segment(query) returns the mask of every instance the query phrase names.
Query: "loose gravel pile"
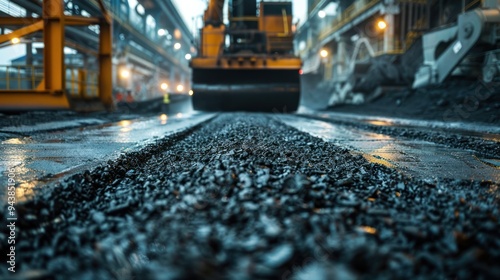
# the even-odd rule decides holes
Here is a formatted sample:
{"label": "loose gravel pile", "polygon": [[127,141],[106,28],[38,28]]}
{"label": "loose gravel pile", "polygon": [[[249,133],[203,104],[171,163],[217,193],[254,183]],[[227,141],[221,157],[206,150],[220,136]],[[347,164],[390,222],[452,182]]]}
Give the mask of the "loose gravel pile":
{"label": "loose gravel pile", "polygon": [[[361,105],[342,105],[331,108],[332,111],[339,112],[343,112],[366,115],[409,118],[416,119],[435,120],[449,122],[470,122],[483,123],[495,125],[500,125],[500,78],[488,84],[479,79],[475,80],[468,80],[460,78],[455,80],[451,79],[443,84],[422,89],[414,90],[409,89],[391,90],[387,90],[382,96]],[[371,99],[368,95],[367,99]]]}
{"label": "loose gravel pile", "polygon": [[[19,205],[17,259],[19,271],[38,277],[97,279],[399,279],[500,279],[500,191],[497,184],[490,182],[413,180],[385,167],[369,163],[360,156],[353,156],[349,151],[290,128],[264,115],[224,114],[192,133],[180,134],[148,147],[140,153],[131,153],[92,171],[73,176],[57,186],[43,190],[31,201]],[[5,244],[6,230],[3,226],[0,244]]]}

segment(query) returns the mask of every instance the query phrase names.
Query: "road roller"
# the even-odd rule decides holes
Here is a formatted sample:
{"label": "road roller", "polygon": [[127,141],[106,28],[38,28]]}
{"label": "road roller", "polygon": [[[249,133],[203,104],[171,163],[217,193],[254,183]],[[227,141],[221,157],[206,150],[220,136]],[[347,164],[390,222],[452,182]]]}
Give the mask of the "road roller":
{"label": "road roller", "polygon": [[204,25],[200,32],[199,48],[197,56],[191,60],[190,65],[192,71],[193,109],[204,111],[232,111],[237,110],[252,111],[292,112],[297,110],[300,99],[300,79],[301,59],[294,54],[293,43],[292,14],[292,1],[261,1],[258,6],[256,0],[228,0],[228,23],[224,24],[223,15],[224,0],[210,0],[204,15]]}

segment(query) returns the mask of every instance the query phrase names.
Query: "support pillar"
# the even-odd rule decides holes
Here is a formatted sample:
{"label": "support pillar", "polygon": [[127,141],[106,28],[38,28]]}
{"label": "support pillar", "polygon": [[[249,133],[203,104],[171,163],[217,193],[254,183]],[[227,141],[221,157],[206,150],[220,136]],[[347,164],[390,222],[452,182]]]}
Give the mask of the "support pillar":
{"label": "support pillar", "polygon": [[170,67],[169,80],[170,78],[169,91],[174,92],[176,89],[178,83],[177,79],[177,75],[175,67],[172,64]]}
{"label": "support pillar", "polygon": [[63,94],[65,86],[64,59],[64,6],[62,0],[43,0],[43,9],[44,31],[43,37],[44,39],[44,67],[45,89],[54,94]]}
{"label": "support pillar", "polygon": [[186,80],[186,76],[185,73],[181,73],[180,76],[180,84],[184,85]]}
{"label": "support pillar", "polygon": [[346,38],[339,38],[337,42],[337,53],[336,58],[337,64],[336,62],[337,67],[336,71],[337,75],[342,76],[343,76],[348,73],[345,73],[346,69],[346,65],[347,63],[346,58],[348,54],[347,53],[347,45]]}
{"label": "support pillar", "polygon": [[[392,52],[396,49],[395,32],[395,15],[400,13],[400,7],[398,3],[394,0],[387,0],[381,14],[384,14],[384,20],[387,26],[384,31],[383,48],[384,53]],[[414,4],[410,4],[410,15],[412,14],[411,10]],[[412,23],[408,24],[408,28],[411,28]]]}
{"label": "support pillar", "polygon": [[150,86],[152,82],[152,88],[155,90],[150,90],[150,97],[154,97],[161,96],[160,92],[161,84],[160,75],[161,69],[159,65],[159,60],[155,61],[154,74],[150,82]]}
{"label": "support pillar", "polygon": [[28,66],[32,66],[33,64],[33,52],[32,43],[30,42],[28,43],[26,43],[26,65]]}
{"label": "support pillar", "polygon": [[102,20],[100,25],[99,42],[99,97],[101,101],[107,110],[112,110],[114,105],[113,101],[112,90],[112,79],[113,81],[112,72],[112,31],[111,24],[106,21],[107,20]]}
{"label": "support pillar", "polygon": [[394,41],[395,35],[395,28],[394,26],[395,22],[394,18],[395,18],[394,14],[386,14],[384,19],[387,24],[387,26],[384,32],[384,40],[383,49],[384,53],[386,53],[391,52],[395,50],[395,39]]}

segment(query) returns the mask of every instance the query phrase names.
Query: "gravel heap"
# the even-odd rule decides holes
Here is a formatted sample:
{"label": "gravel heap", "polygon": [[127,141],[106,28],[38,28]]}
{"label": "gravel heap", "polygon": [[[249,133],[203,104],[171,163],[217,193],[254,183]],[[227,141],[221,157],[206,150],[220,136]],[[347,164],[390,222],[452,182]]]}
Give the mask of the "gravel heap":
{"label": "gravel heap", "polygon": [[360,105],[341,105],[328,109],[337,112],[343,112],[367,115],[410,118],[414,119],[435,120],[448,122],[452,121],[457,122],[483,123],[500,125],[500,78],[490,83],[484,83],[480,78],[475,80],[469,80],[462,78],[449,79],[449,80],[443,84],[416,90],[408,89],[392,90],[388,90],[381,96],[374,100],[372,100]]}
{"label": "gravel heap", "polygon": [[[59,278],[104,279],[386,279],[406,278],[419,279],[500,279],[500,191],[497,183],[446,180],[438,181],[410,179],[386,167],[369,163],[360,156],[353,156],[349,151],[288,127],[265,115],[225,114],[190,133],[176,135],[148,147],[139,153],[131,153],[97,168],[74,176],[56,186],[42,190],[30,201],[18,205],[18,221],[17,268],[31,277],[55,276]],[[2,226],[1,245],[5,244],[6,228]]]}

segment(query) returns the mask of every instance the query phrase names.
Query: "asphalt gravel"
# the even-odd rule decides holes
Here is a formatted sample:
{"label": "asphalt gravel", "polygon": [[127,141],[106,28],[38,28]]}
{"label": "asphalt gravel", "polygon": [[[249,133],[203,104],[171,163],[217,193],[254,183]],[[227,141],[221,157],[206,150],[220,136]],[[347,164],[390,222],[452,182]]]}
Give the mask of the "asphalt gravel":
{"label": "asphalt gravel", "polygon": [[[73,176],[58,184],[40,189],[32,200],[18,204],[17,253],[18,273],[24,278],[95,279],[419,279],[500,279],[500,191],[498,183],[452,180],[411,179],[383,166],[370,163],[345,149],[298,131],[279,122],[270,115],[233,113],[221,115],[205,125],[161,140],[137,152],[126,154],[117,160]],[[7,229],[1,227],[0,246],[6,245]],[[1,209],[2,221],[6,218],[6,209]],[[4,268],[0,275],[7,276]]]}

